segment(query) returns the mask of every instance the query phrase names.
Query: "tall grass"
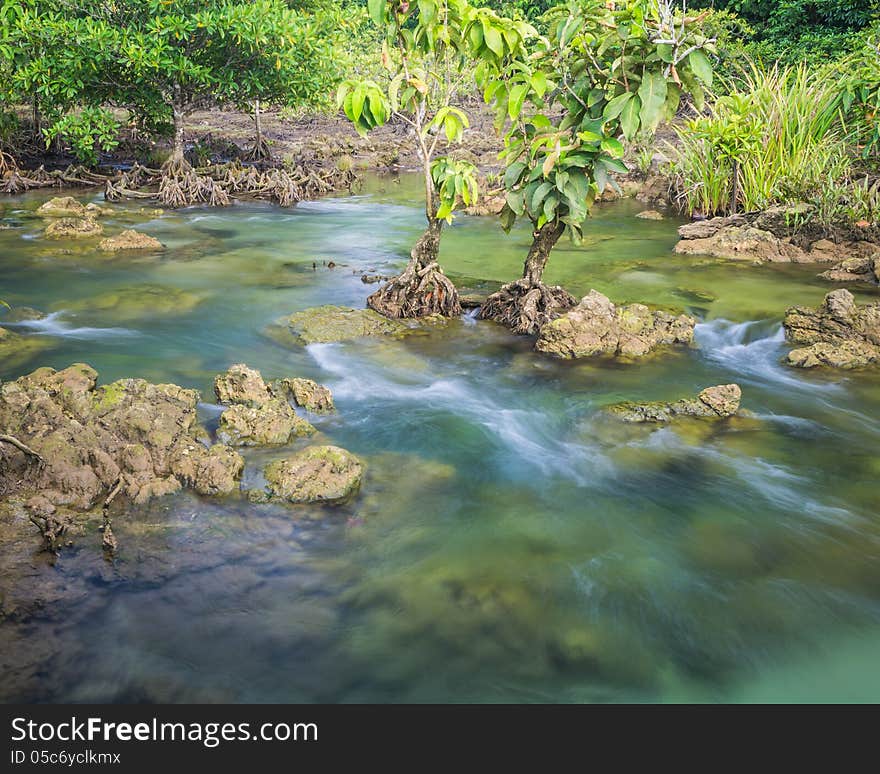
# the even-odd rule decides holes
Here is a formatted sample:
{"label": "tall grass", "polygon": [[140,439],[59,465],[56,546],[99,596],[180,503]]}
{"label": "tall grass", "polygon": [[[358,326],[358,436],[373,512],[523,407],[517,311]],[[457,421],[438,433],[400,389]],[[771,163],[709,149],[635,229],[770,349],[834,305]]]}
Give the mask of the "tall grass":
{"label": "tall grass", "polygon": [[[734,166],[738,166],[738,192],[734,206],[741,211],[761,210],[773,205],[809,200],[823,187],[847,180],[852,174],[852,157],[848,147],[849,136],[840,118],[842,91],[839,80],[829,76],[828,72],[812,70],[804,65],[764,69],[753,63],[737,80],[740,98],[734,101],[718,100],[707,115],[676,128],[679,144],[675,149],[674,184],[680,206],[686,212],[706,215],[727,214],[733,206]],[[752,135],[734,152],[714,141],[712,137],[723,135],[727,126],[737,121],[747,126]]]}

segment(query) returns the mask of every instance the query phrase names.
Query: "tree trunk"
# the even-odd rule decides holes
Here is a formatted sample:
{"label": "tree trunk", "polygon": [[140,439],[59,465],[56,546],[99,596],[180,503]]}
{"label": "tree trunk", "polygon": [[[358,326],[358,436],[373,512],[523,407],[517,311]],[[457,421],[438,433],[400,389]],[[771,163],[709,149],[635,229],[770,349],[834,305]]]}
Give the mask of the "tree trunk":
{"label": "tree trunk", "polygon": [[184,156],[184,150],[185,114],[181,87],[175,83],[172,99],[172,106],[174,133],[171,155],[163,167],[167,174],[175,175],[185,171],[189,167]]}
{"label": "tree trunk", "polygon": [[543,274],[551,251],[561,237],[564,232],[564,225],[561,221],[555,220],[545,224],[539,229],[533,232],[533,240],[524,263],[523,279],[534,285],[542,284]]}
{"label": "tree trunk", "polygon": [[454,285],[444,273],[439,263],[439,251],[443,220],[436,217],[439,205],[431,174],[429,161],[423,158],[423,169],[425,180],[426,212],[427,227],[410,252],[410,260],[402,274],[390,281],[368,297],[367,303],[370,308],[390,318],[414,318],[436,315],[451,317],[459,316],[462,311],[457,291]]}
{"label": "tree trunk", "polygon": [[560,286],[547,287],[543,282],[543,275],[550,253],[564,232],[564,224],[557,219],[533,231],[533,240],[524,263],[522,278],[504,286],[497,292],[488,297],[480,310],[479,317],[496,321],[510,328],[516,333],[533,335],[538,333],[542,326],[574,306],[578,301]]}

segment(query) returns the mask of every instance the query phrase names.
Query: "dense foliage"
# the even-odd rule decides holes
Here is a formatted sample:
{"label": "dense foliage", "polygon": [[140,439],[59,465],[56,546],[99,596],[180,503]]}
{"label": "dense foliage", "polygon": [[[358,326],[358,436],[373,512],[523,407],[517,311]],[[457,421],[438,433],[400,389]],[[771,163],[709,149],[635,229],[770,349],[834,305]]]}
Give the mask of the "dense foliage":
{"label": "dense foliage", "polygon": [[23,102],[32,105],[34,129],[48,138],[65,137],[84,161],[95,162],[97,149],[108,150],[117,139],[110,107],[126,107],[141,126],[154,131],[175,125],[175,156],[182,155],[183,119],[195,107],[223,102],[241,105],[258,99],[285,103],[320,99],[336,81],[338,61],[333,50],[334,17],[325,11],[318,15],[295,11],[279,0],[123,0],[110,4],[93,0],[70,0],[62,3],[39,0],[5,0],[0,7],[0,67],[3,71],[1,98],[8,111]]}
{"label": "dense foliage", "polygon": [[806,60],[817,65],[856,49],[863,43],[863,35],[880,17],[880,2],[876,0],[690,0],[690,8],[710,8],[731,13],[748,23],[750,34],[743,42],[745,51],[751,56],[768,64],[778,60],[788,64]]}

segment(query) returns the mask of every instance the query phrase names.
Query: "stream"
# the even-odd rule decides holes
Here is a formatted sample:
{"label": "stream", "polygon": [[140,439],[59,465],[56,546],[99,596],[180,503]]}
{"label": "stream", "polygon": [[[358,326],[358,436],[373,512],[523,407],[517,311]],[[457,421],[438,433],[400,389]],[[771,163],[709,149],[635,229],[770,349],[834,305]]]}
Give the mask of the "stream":
{"label": "stream", "polygon": [[[559,243],[545,278],[581,296],[594,287],[619,304],[637,301],[696,315],[696,344],[638,364],[554,361],[531,350],[532,342],[470,315],[422,335],[285,349],[262,333],[278,317],[322,303],[361,307],[375,286],[360,282],[362,273],[394,274],[423,226],[417,179],[370,178],[359,193],[286,208],[256,202],[143,215],[137,203],[101,220],[108,234],[132,225],[167,245],[160,256],[107,255],[73,242],[48,242],[33,212],[50,194],[31,194],[0,201],[0,299],[49,313],[41,320],[1,325],[41,343],[25,357],[0,363],[0,379],[13,379],[38,367],[87,362],[100,373],[100,383],[133,376],[200,389],[207,423],[216,417],[211,380],[235,362],[245,362],[268,378],[303,375],[330,386],[339,412],[312,420],[323,437],[363,458],[367,472],[361,497],[340,509],[291,509],[180,493],[134,508],[113,522],[120,549],[115,565],[102,560],[99,533],[80,538],[51,563],[37,540],[0,542],[4,618],[0,620],[0,701],[70,702],[606,702],[877,701],[880,696],[880,504],[880,372],[813,373],[783,366],[782,312],[791,304],[817,305],[831,288],[811,265],[756,266],[672,254],[678,220],[636,220],[643,206],[627,200],[598,206],[580,246]],[[459,217],[444,233],[441,262],[460,286],[485,290],[518,276],[531,236],[522,226],[506,237],[492,218]],[[622,400],[674,400],[729,381],[741,384],[747,416],[717,425],[689,421],[662,427],[617,425],[600,419],[600,408]],[[247,451],[246,481],[268,452]],[[853,288],[861,303],[879,294]]]}

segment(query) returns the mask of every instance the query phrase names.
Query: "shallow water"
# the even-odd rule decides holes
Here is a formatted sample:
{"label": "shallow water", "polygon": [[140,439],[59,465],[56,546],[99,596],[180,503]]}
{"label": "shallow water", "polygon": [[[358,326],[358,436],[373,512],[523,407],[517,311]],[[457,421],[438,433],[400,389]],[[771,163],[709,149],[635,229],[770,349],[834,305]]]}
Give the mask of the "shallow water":
{"label": "shallow water", "polygon": [[[792,303],[816,304],[829,288],[810,266],[763,267],[673,255],[676,221],[639,221],[634,201],[603,205],[589,224],[584,245],[555,251],[547,278],[581,294],[594,287],[619,302],[639,301],[691,312],[700,318],[696,347],[637,365],[549,360],[497,326],[468,318],[422,336],[283,349],[261,334],[280,315],[325,302],[361,306],[370,290],[359,275],[397,269],[422,225],[415,182],[370,180],[359,195],[281,208],[259,204],[170,212],[150,219],[131,207],[104,222],[108,232],[133,224],[169,245],[163,256],[107,258],[78,245],[45,242],[32,211],[44,197],[30,196],[1,201],[0,298],[51,312],[47,319],[15,329],[46,341],[46,347],[27,362],[0,363],[0,378],[13,378],[38,366],[90,362],[105,381],[133,375],[199,388],[210,402],[212,377],[241,360],[272,377],[302,374],[331,386],[340,412],[314,421],[325,437],[363,457],[369,470],[360,500],[338,510],[284,508],[176,495],[115,518],[121,554],[113,567],[101,560],[97,531],[81,538],[52,566],[26,546],[26,573],[4,553],[4,620],[0,625],[0,699],[54,701],[875,701],[880,699],[880,519],[875,483],[880,469],[880,377],[876,373],[816,374],[786,369],[779,319]],[[506,238],[491,219],[461,218],[444,236],[443,263],[462,285],[482,287],[516,277],[530,236],[523,228]],[[743,385],[743,405],[757,416],[714,427],[695,421],[664,428],[621,427],[601,420],[596,410],[614,401],[675,399],[730,380]],[[277,451],[249,452],[247,477]]]}

